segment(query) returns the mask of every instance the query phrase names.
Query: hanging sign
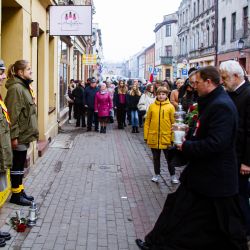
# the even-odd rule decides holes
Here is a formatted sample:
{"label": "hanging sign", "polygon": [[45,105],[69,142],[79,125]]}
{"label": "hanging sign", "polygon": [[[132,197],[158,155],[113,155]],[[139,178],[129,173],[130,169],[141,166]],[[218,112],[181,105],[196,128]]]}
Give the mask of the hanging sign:
{"label": "hanging sign", "polygon": [[82,64],[85,65],[96,65],[97,63],[97,56],[95,55],[90,54],[90,55],[83,54],[82,57]]}
{"label": "hanging sign", "polygon": [[75,36],[79,35],[84,36],[92,36],[92,5],[81,5],[73,6],[75,5],[62,6],[58,6],[49,6],[49,33],[54,36],[69,35]]}

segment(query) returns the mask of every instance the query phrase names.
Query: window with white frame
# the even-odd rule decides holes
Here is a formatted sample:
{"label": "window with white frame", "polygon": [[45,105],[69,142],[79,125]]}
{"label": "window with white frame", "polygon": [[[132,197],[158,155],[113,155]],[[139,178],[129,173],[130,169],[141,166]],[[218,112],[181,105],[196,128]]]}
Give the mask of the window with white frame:
{"label": "window with white frame", "polygon": [[170,37],[171,35],[171,24],[167,24],[166,27],[166,37]]}

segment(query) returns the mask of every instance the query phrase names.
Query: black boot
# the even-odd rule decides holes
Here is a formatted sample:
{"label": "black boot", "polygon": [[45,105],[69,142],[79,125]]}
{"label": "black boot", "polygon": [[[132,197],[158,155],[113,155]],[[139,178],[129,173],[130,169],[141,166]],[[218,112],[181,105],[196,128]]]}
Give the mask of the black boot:
{"label": "black boot", "polygon": [[151,249],[150,245],[140,239],[136,239],[136,243],[138,247],[142,250],[150,250]]}
{"label": "black boot", "polygon": [[106,133],[106,126],[104,126],[103,129],[103,133]]}
{"label": "black boot", "polygon": [[138,127],[135,127],[135,132],[138,133],[139,133]]}
{"label": "black boot", "polygon": [[23,197],[21,193],[13,193],[10,200],[10,203],[12,203],[23,206],[29,206],[31,205],[31,201],[30,201]]}
{"label": "black boot", "polygon": [[33,201],[34,199],[34,197],[32,196],[27,195],[23,189],[21,192],[21,195],[26,199],[30,201]]}
{"label": "black boot", "polygon": [[5,239],[3,238],[1,239],[0,240],[0,247],[4,247],[6,244]]}
{"label": "black boot", "polygon": [[1,240],[4,239],[6,241],[11,239],[11,237],[10,233],[6,232],[4,232],[0,231],[0,247],[1,245]]}
{"label": "black boot", "polygon": [[135,131],[135,127],[133,125],[132,129],[132,133],[133,133],[137,132]]}
{"label": "black boot", "polygon": [[100,129],[100,133],[103,133],[103,126],[101,126]]}

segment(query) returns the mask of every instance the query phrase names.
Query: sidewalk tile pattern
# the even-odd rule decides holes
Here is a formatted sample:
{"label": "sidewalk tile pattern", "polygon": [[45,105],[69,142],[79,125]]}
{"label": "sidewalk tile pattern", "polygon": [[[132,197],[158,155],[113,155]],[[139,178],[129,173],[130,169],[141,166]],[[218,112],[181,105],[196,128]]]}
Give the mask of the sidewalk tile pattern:
{"label": "sidewalk tile pattern", "polygon": [[15,216],[15,212],[20,209],[24,216],[28,215],[28,208],[6,203],[1,210],[0,221],[2,231],[9,231],[12,235],[12,239],[8,241],[5,249],[32,249],[36,250],[43,249],[60,250],[64,249],[95,250],[133,250],[138,249],[134,242],[137,237],[143,238],[152,228],[160,212],[168,193],[174,191],[176,187],[170,184],[169,174],[166,168],[166,163],[162,158],[162,179],[158,185],[150,181],[153,171],[151,152],[143,142],[142,134],[133,134],[128,130],[117,130],[113,124],[108,128],[107,135],[94,132],[85,132],[85,129],[76,129],[71,125],[66,125],[55,140],[72,142],[72,147],[67,149],[58,147],[50,147],[44,155],[37,162],[30,172],[25,181],[25,185],[27,192],[35,197],[39,211],[37,223],[34,227],[27,229],[25,233],[16,233],[7,223],[11,216]]}

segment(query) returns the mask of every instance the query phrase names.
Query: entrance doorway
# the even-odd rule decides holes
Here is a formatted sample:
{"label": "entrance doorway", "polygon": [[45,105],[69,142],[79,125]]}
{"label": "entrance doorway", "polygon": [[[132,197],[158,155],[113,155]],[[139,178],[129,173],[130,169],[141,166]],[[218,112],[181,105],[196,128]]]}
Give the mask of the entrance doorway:
{"label": "entrance doorway", "polygon": [[246,72],[246,58],[239,58],[239,63],[244,69]]}

